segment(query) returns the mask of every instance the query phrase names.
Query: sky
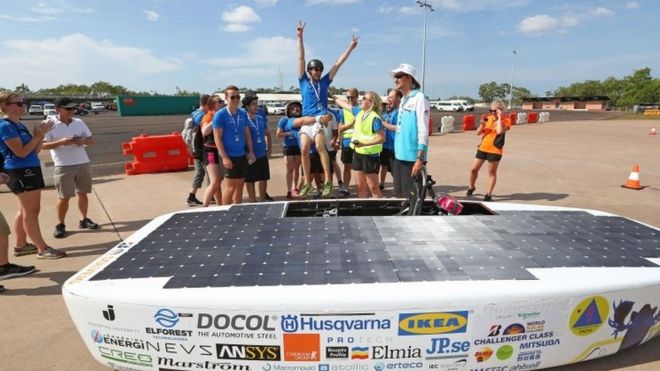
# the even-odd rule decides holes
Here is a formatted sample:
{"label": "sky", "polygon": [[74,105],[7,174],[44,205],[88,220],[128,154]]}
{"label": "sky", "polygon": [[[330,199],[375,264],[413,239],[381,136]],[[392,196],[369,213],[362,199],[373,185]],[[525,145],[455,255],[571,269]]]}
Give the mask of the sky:
{"label": "sky", "polygon": [[[413,0],[43,0],[0,0],[0,87],[11,89],[25,82],[32,91],[62,84],[89,84],[102,80],[134,90],[172,94],[178,88],[190,91],[213,92],[230,84],[252,88],[264,88],[297,86],[297,45],[295,28],[299,19],[306,22],[304,39],[307,59],[318,58],[329,68],[349,44],[352,35],[360,36],[358,45],[332,82],[335,87],[351,87],[383,93],[394,84],[388,71],[403,63],[413,64],[421,81],[424,11]],[[558,87],[589,79],[621,78],[639,68],[650,67],[654,76],[660,76],[660,51],[658,47],[660,0],[593,0],[428,0],[434,10],[427,13],[425,93],[432,98],[447,98],[454,95],[477,97],[479,85],[492,81],[523,86],[539,97]]]}

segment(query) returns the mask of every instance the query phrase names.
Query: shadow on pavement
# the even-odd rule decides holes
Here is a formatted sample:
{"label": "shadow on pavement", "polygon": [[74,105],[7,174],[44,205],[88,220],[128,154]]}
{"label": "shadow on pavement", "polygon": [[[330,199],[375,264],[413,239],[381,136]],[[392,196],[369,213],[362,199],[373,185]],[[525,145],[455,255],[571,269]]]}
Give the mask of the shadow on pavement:
{"label": "shadow on pavement", "polygon": [[39,287],[18,289],[8,289],[1,294],[4,296],[34,296],[57,295],[61,294],[63,283],[78,271],[69,271],[47,272],[39,271],[30,275],[31,278],[46,278],[57,284],[55,285],[43,286]]}
{"label": "shadow on pavement", "polygon": [[536,193],[515,193],[507,195],[500,195],[494,194],[492,198],[496,201],[513,201],[517,200],[526,201],[533,201],[540,200],[555,201],[563,199],[570,195],[563,193],[546,193],[538,192]]}

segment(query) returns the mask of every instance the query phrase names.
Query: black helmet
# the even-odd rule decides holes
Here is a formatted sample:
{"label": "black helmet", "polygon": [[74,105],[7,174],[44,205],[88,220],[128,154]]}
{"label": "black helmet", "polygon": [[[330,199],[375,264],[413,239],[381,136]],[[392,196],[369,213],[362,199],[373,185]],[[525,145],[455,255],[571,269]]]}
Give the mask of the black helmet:
{"label": "black helmet", "polygon": [[307,71],[308,71],[313,68],[320,68],[322,72],[324,69],[323,63],[320,60],[316,59],[311,59],[307,64]]}
{"label": "black helmet", "polygon": [[285,107],[285,115],[289,118],[293,117],[291,115],[290,109],[295,105],[299,106],[302,111],[302,106],[301,102],[296,101],[292,101],[288,103],[287,103]]}

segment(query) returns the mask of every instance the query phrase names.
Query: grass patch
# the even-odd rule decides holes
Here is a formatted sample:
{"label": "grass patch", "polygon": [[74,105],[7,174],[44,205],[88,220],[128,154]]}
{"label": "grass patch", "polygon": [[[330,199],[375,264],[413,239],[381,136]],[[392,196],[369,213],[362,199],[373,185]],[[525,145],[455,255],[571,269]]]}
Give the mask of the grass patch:
{"label": "grass patch", "polygon": [[660,115],[653,116],[649,115],[645,115],[640,113],[624,113],[624,114],[617,116],[608,118],[608,119],[613,120],[651,120],[660,121]]}

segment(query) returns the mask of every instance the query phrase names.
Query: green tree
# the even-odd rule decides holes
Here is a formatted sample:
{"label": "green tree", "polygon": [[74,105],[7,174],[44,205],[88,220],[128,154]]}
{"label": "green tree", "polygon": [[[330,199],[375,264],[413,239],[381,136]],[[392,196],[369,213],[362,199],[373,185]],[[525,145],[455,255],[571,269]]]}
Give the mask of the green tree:
{"label": "green tree", "polygon": [[22,84],[16,87],[14,91],[17,93],[22,94],[26,94],[31,92],[31,91],[28,86],[24,83],[22,83]]}
{"label": "green tree", "polygon": [[484,102],[491,102],[500,96],[501,92],[501,87],[494,81],[493,81],[479,85],[479,95]]}

